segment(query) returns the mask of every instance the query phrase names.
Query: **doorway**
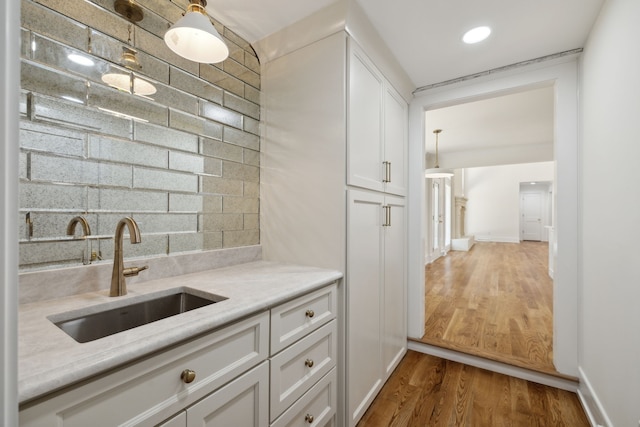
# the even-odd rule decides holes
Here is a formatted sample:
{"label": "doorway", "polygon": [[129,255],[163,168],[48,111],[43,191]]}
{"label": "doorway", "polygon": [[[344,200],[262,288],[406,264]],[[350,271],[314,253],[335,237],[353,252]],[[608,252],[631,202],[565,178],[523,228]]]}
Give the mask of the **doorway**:
{"label": "doorway", "polygon": [[[409,169],[410,193],[408,202],[409,284],[409,337],[422,337],[424,330],[424,257],[425,228],[424,201],[425,111],[443,106],[465,103],[472,99],[484,99],[529,88],[552,85],[555,91],[554,104],[554,140],[553,157],[556,163],[556,192],[564,197],[556,200],[554,206],[556,248],[554,277],[556,284],[553,291],[554,306],[559,308],[554,311],[554,364],[560,373],[577,376],[577,301],[578,297],[577,280],[577,224],[578,212],[577,193],[577,107],[575,95],[577,91],[577,63],[575,57],[567,57],[545,64],[536,64],[512,70],[476,78],[472,81],[463,80],[443,87],[436,87],[416,94],[410,108],[410,138]],[[506,153],[505,149],[494,152],[494,159]],[[443,167],[449,167],[443,155],[440,162]],[[410,343],[409,347],[421,351],[427,351]]]}

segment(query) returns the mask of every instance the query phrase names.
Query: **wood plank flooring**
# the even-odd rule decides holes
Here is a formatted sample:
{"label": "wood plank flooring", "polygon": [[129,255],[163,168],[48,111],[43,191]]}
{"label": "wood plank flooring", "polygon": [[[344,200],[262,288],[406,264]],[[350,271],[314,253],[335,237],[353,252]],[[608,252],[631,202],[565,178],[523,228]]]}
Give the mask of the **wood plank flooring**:
{"label": "wood plank flooring", "polygon": [[426,293],[425,322],[425,334],[419,341],[547,373],[554,373],[552,345],[553,341],[553,284],[548,274],[548,244],[544,242],[500,243],[479,242],[468,252],[452,251],[425,268]]}
{"label": "wood plank flooring", "polygon": [[588,427],[589,423],[575,393],[557,389],[416,352],[409,351],[382,389],[357,426],[362,427],[404,426],[427,427],[451,426],[486,427],[503,426],[507,427],[548,426]]}

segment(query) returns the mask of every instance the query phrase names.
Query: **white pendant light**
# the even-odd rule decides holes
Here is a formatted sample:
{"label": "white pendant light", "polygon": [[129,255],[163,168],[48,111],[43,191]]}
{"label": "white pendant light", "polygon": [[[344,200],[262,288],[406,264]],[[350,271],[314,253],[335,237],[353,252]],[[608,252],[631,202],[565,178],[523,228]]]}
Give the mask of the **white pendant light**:
{"label": "white pendant light", "polygon": [[202,63],[216,63],[224,61],[229,56],[229,50],[225,43],[211,22],[205,10],[206,0],[189,0],[192,2],[188,5],[186,14],[165,33],[164,40],[168,47],[174,52],[180,56],[192,61]]}
{"label": "white pendant light", "polygon": [[425,172],[425,178],[442,178],[451,177],[455,174],[452,170],[446,169],[442,169],[439,167],[438,150],[438,136],[442,131],[442,129],[436,129],[432,132],[436,135],[435,163],[434,168],[426,169]]}

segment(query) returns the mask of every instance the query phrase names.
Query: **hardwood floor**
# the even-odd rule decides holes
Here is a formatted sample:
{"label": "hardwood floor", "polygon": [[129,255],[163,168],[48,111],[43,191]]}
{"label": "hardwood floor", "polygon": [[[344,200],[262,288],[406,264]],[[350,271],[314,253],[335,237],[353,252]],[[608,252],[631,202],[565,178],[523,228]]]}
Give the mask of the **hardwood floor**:
{"label": "hardwood floor", "polygon": [[404,426],[427,427],[452,426],[487,427],[503,426],[507,427],[546,426],[588,427],[589,423],[575,393],[557,389],[416,352],[409,351],[382,389],[357,426],[362,427]]}
{"label": "hardwood floor", "polygon": [[548,244],[543,242],[523,242],[519,244],[482,242],[476,244],[470,252],[452,251],[425,268],[426,287],[425,334],[419,341],[547,373],[554,374],[552,345],[553,341],[553,284],[548,274]]}

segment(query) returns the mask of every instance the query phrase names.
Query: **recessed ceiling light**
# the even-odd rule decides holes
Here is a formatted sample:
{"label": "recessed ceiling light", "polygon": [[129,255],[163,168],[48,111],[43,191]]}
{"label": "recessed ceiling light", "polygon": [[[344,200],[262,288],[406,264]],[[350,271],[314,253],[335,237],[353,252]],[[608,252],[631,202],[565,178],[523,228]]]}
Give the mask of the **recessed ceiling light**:
{"label": "recessed ceiling light", "polygon": [[466,32],[463,37],[463,41],[468,44],[472,44],[477,43],[486,39],[491,33],[491,29],[486,26],[481,26],[472,29]]}

